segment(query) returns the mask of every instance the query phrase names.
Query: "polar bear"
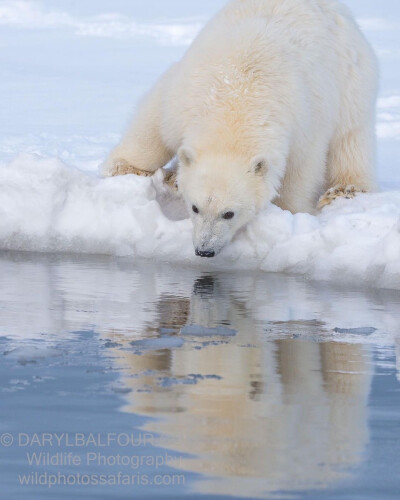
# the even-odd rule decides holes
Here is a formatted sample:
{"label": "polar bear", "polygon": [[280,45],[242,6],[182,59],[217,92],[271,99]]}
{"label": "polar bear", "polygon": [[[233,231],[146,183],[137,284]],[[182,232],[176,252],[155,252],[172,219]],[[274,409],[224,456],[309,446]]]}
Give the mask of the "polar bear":
{"label": "polar bear", "polygon": [[134,119],[125,136],[103,164],[103,174],[109,176],[129,174],[152,175],[176,156],[177,160],[177,185],[191,213],[194,228],[193,238],[196,255],[213,258],[269,201],[291,212],[313,212],[339,197],[349,198],[374,188],[375,131],[374,127],[378,72],[373,51],[346,8],[336,0],[231,0],[204,28],[181,61],[168,70],[139,105]]}

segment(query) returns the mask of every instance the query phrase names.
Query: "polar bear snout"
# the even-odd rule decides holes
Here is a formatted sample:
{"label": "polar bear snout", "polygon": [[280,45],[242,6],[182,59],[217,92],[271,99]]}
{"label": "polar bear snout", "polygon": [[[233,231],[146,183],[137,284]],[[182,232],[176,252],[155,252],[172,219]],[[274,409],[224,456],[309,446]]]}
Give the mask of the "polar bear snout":
{"label": "polar bear snout", "polygon": [[226,212],[222,210],[214,210],[218,214],[212,213],[206,213],[204,218],[202,214],[203,210],[198,214],[196,214],[192,217],[193,225],[193,244],[196,256],[206,258],[212,258],[218,256],[221,252],[231,241],[237,230],[237,227],[233,224],[231,220],[226,220],[220,215]]}
{"label": "polar bear snout", "polygon": [[204,251],[197,249],[195,250],[196,256],[197,256],[205,258],[211,258],[215,257],[216,254],[215,251]]}

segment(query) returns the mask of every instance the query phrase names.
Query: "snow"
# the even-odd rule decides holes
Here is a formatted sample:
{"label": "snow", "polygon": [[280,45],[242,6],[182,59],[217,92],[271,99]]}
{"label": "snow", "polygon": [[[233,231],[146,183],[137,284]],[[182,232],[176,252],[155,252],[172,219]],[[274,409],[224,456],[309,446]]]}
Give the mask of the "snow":
{"label": "snow", "polygon": [[[51,252],[95,253],[158,259],[204,265],[194,254],[191,238],[191,221],[187,219],[183,202],[177,205],[178,213],[173,216],[167,210],[174,198],[166,195],[161,173],[151,179],[133,176],[104,179],[66,166],[59,160],[41,158],[24,154],[0,170],[0,220],[0,240],[2,249]],[[290,213],[273,206],[259,215],[210,266],[260,270],[264,271],[300,273],[320,280],[353,281],[381,287],[400,289],[400,192],[360,195],[356,200],[340,200],[317,216]]]}
{"label": "snow", "polygon": [[149,37],[162,44],[182,45],[189,45],[204,24],[204,19],[184,19],[176,23],[139,23],[129,17],[116,13],[107,13],[89,17],[77,18],[63,11],[51,10],[46,10],[41,3],[24,0],[4,0],[0,6],[0,25],[20,27],[31,29],[63,29],[72,30],[75,35],[123,39],[139,37]]}
{"label": "snow", "polygon": [[393,96],[383,97],[378,100],[378,114],[377,133],[378,139],[385,140],[400,141],[400,95],[391,95]]}
{"label": "snow", "polygon": [[129,177],[102,180],[97,177],[97,167],[120,135],[137,100],[164,69],[181,56],[206,19],[224,4],[224,0],[193,2],[154,0],[131,2],[103,0],[69,1],[3,0],[0,4],[0,90],[3,104],[0,110],[0,249],[119,255],[187,263],[197,267],[256,269],[264,271],[297,273],[313,279],[366,284],[373,287],[400,289],[400,169],[398,165],[400,137],[399,37],[400,9],[389,0],[380,2],[353,0],[345,1],[354,11],[360,25],[376,49],[381,64],[382,82],[377,112],[378,174],[383,192],[359,196],[356,200],[340,200],[317,216],[284,212],[271,206],[251,223],[217,259],[207,263],[195,257],[191,240],[191,226],[182,203],[165,198],[160,175],[152,179]]}

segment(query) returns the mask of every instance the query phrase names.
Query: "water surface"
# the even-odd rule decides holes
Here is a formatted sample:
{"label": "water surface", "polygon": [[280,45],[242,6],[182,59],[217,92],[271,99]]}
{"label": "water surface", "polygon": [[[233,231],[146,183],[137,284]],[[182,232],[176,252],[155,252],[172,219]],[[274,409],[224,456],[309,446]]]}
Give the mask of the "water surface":
{"label": "water surface", "polygon": [[0,411],[0,477],[3,496],[8,499],[109,498],[337,498],[397,498],[400,487],[400,387],[399,383],[400,325],[400,294],[396,292],[346,288],[305,281],[298,277],[208,271],[121,259],[1,253],[0,258]]}

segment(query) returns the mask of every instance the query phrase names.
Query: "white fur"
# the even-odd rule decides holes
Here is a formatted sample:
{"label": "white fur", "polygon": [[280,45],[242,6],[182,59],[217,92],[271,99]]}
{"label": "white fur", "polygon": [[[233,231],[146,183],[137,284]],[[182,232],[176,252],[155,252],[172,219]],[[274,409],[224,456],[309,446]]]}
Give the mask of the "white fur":
{"label": "white fur", "polygon": [[[242,226],[270,201],[293,212],[313,212],[320,196],[329,187],[353,185],[359,190],[371,190],[374,185],[374,122],[377,87],[377,66],[372,50],[346,9],[337,0],[232,0],[202,31],[182,60],[166,73],[142,102],[126,135],[104,164],[104,175],[120,173],[114,166],[122,161],[138,170],[153,172],[164,165],[179,152],[180,166],[178,177],[179,187],[189,206],[196,205],[201,213],[193,214],[195,246],[203,250],[220,250]],[[235,218],[228,222],[220,217],[227,211],[235,211]]]}

